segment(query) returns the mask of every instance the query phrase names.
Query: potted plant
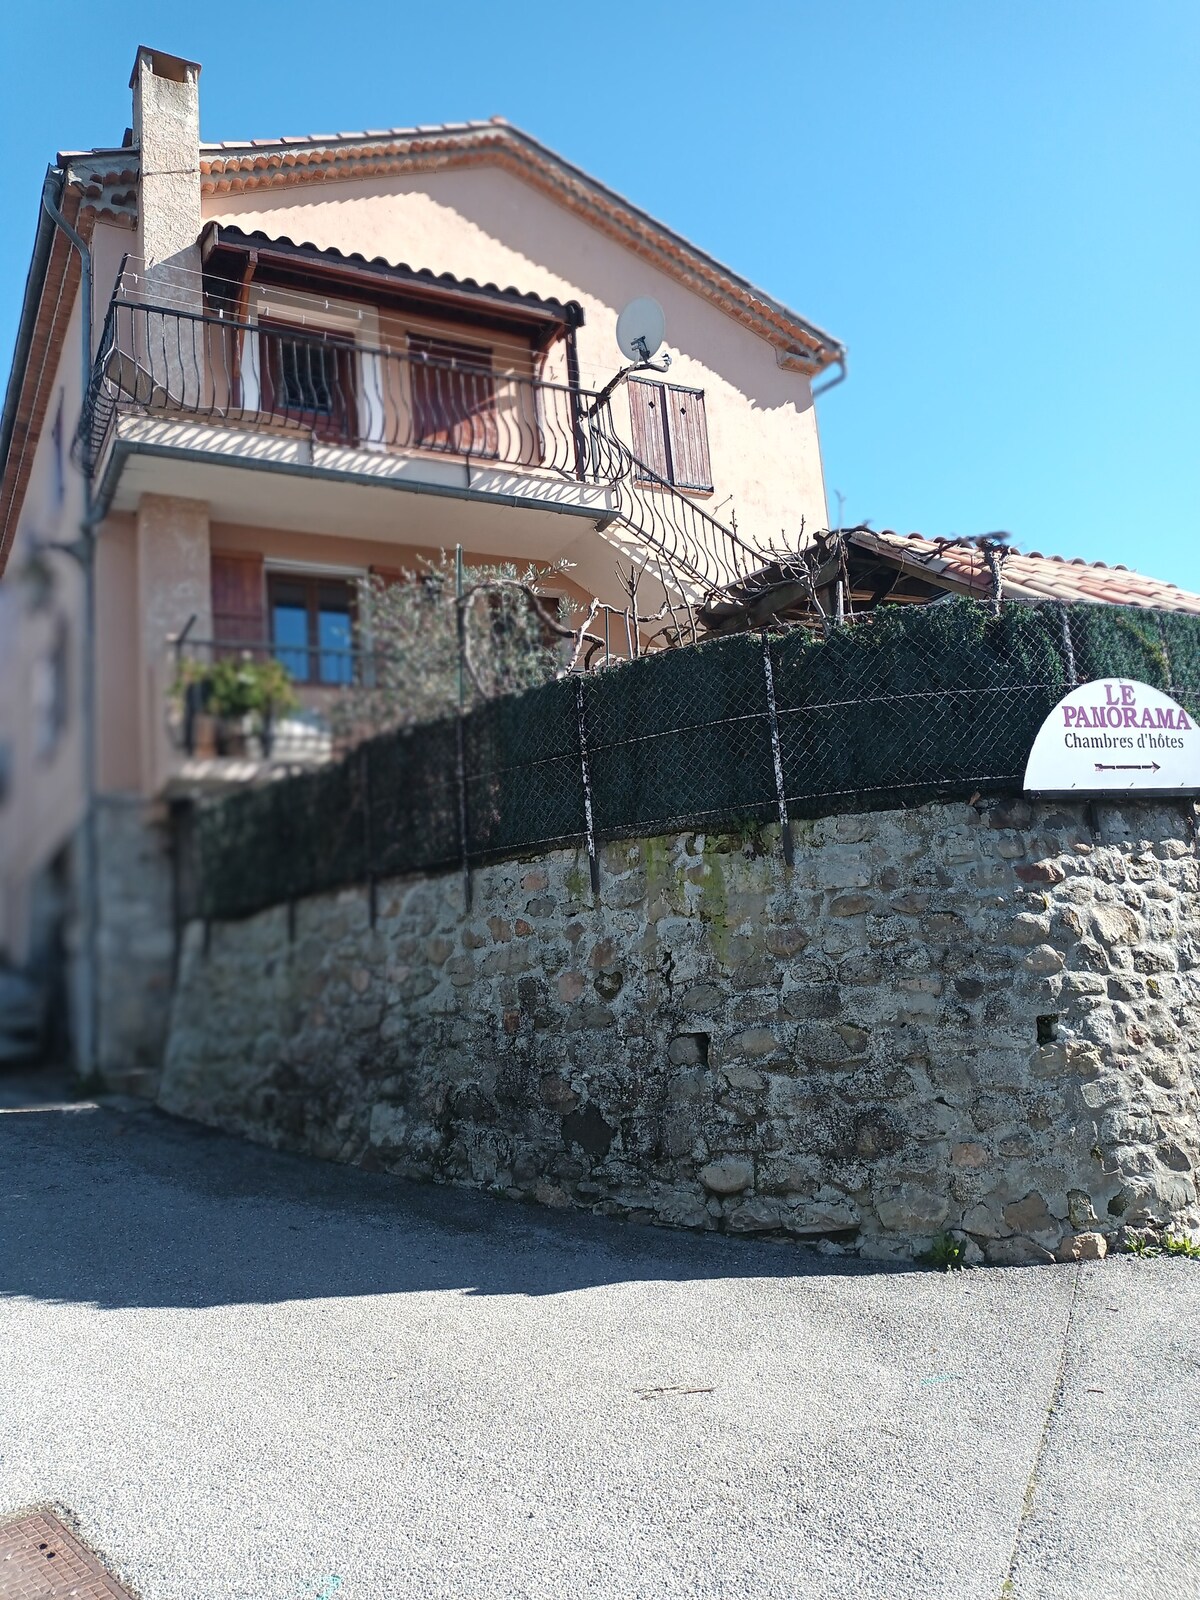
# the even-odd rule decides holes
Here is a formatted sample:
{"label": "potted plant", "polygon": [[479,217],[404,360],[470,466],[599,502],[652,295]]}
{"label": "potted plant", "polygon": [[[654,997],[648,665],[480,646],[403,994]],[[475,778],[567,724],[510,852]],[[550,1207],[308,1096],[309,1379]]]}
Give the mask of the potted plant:
{"label": "potted plant", "polygon": [[225,656],[211,663],[183,662],[176,687],[184,707],[184,746],[194,751],[200,742],[204,718],[214,719],[216,753],[223,756],[244,756],[251,718],[255,721],[265,757],[270,755],[276,718],[294,709],[299,703],[293,680],[284,665],[273,657],[258,660],[247,651],[237,656]]}
{"label": "potted plant", "polygon": [[179,660],[171,694],[181,713],[181,743],[187,754],[207,758],[216,755],[217,721],[210,708],[212,685],[212,669],[210,664],[195,658]]}

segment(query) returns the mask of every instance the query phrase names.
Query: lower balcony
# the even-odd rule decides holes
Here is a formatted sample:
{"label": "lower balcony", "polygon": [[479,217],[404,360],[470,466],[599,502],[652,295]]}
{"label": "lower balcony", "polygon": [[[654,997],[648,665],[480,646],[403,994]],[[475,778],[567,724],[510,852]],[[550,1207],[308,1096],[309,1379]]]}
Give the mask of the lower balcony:
{"label": "lower balcony", "polygon": [[363,735],[353,726],[343,702],[347,689],[371,680],[375,662],[371,653],[353,646],[348,628],[344,634],[322,639],[310,647],[306,642],[283,644],[279,640],[205,639],[191,637],[190,629],[169,644],[162,692],[168,748],[164,792],[242,785],[278,773],[322,765],[340,756]]}

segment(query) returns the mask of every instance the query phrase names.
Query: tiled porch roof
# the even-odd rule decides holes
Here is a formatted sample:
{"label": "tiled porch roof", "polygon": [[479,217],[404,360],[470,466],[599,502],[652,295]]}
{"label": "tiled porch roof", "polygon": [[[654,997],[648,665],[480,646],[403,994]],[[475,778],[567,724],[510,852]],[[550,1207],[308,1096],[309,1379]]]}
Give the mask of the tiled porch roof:
{"label": "tiled porch roof", "polygon": [[201,254],[206,263],[215,251],[230,250],[244,253],[254,250],[296,267],[321,264],[346,269],[397,286],[458,295],[524,314],[578,326],[583,322],[583,313],[577,302],[564,302],[511,286],[502,287],[493,282],[481,283],[472,277],[460,278],[448,272],[438,273],[379,256],[370,259],[358,252],[348,253],[308,241],[258,230],[249,233],[235,226],[209,222],[201,236]]}
{"label": "tiled porch roof", "polygon": [[[1143,576],[1123,565],[1109,566],[1103,563],[1020,552],[1009,545],[1003,559],[1003,586],[1005,597],[1034,603],[1047,600],[1084,601],[1200,614],[1200,597],[1168,582]],[[971,543],[935,540],[916,534],[903,535],[888,531],[853,530],[846,535],[853,547],[893,560],[935,584],[941,580],[948,589],[988,599],[992,593],[992,571],[981,549]]]}

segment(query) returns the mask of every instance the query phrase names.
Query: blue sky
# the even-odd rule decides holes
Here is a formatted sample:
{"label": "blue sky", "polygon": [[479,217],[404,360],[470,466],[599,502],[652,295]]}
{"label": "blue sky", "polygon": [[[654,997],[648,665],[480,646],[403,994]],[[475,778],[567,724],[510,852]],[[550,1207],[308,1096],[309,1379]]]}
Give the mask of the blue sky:
{"label": "blue sky", "polygon": [[44,168],[57,149],[118,142],[129,117],[128,75],[140,41],[200,60],[203,136],[212,139],[506,116],[847,342],[851,377],[819,407],[828,488],[845,495],[844,519],[943,536],[1009,530],[1022,548],[1122,563],[1200,590],[1200,317],[1200,2],[1177,0],[795,0],[789,5],[743,4],[435,5],[203,7],[129,0],[114,12],[63,0],[48,32],[42,8],[9,6],[0,25],[0,130],[8,156],[9,227],[0,236],[0,352],[7,371]]}

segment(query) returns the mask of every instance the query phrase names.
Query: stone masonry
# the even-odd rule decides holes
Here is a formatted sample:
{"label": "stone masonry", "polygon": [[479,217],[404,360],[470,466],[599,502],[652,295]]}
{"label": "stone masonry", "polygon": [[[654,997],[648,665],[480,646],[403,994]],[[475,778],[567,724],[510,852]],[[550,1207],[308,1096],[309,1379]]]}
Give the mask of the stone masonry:
{"label": "stone masonry", "polygon": [[186,934],[160,1101],[166,1109],[276,1145],[419,1178],[481,1187],[511,1197],[694,1228],[787,1236],[829,1251],[905,1259],[945,1233],[966,1239],[968,1259],[1014,1264],[1100,1253],[1124,1229],[1197,1228],[1200,1104],[1197,1089],[1200,882],[1191,813],[1179,804],[1057,808],[1019,800],[840,816],[797,826],[794,868],[783,865],[777,829],[711,837],[690,833],[605,847],[599,905],[593,908],[585,855],[568,851],[476,870],[470,915],[458,875],[379,885],[374,928],[365,891],[352,890]]}

